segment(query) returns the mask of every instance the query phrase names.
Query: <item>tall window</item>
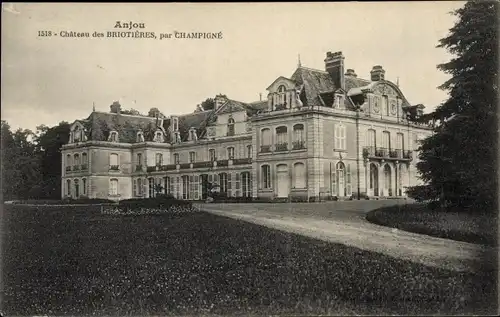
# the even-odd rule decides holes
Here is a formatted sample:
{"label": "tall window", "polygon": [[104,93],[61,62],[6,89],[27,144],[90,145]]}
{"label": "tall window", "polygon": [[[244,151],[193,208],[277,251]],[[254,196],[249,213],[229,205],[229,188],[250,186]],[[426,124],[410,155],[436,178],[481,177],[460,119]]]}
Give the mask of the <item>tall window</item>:
{"label": "tall window", "polygon": [[66,166],[71,166],[72,163],[71,156],[70,154],[67,154],[66,159]]}
{"label": "tall window", "polygon": [[210,161],[215,161],[216,159],[215,153],[215,149],[209,149],[209,157]]}
{"label": "tall window", "polygon": [[192,151],[189,154],[190,163],[195,163],[196,159],[196,152]]}
{"label": "tall window", "polygon": [[134,181],[134,190],[135,196],[142,197],[143,195],[143,186],[144,188],[143,179],[141,178],[139,178]]}
{"label": "tall window", "polygon": [[345,196],[345,166],[342,162],[338,162],[336,167],[337,181],[337,187],[338,185],[336,192],[338,196]]}
{"label": "tall window", "polygon": [[172,194],[171,181],[170,176],[169,178],[168,176],[164,178],[164,182],[165,192],[167,194]]}
{"label": "tall window", "polygon": [[346,127],[342,124],[336,124],[334,134],[335,132],[335,149],[340,150],[346,150]]}
{"label": "tall window", "polygon": [[388,96],[384,95],[383,97],[382,95],[382,113],[385,115],[389,115],[389,109]]}
{"label": "tall window", "polygon": [[293,127],[293,149],[300,149],[305,148],[304,135],[304,125],[302,124],[295,124]]}
{"label": "tall window", "polygon": [[190,182],[189,176],[185,175],[183,176],[182,177],[182,198],[184,199],[188,199],[189,196]]}
{"label": "tall window", "polygon": [[228,197],[232,197],[233,195],[233,186],[232,173],[227,173],[227,193]]}
{"label": "tall window", "polygon": [[234,147],[228,147],[227,150],[228,159],[232,160],[233,158],[234,160]]}
{"label": "tall window", "polygon": [[110,179],[109,195],[113,196],[117,196],[118,194],[118,179]]}
{"label": "tall window", "polygon": [[87,183],[85,178],[83,178],[82,181],[82,193],[83,195],[87,195]]}
{"label": "tall window", "polygon": [[242,172],[241,174],[241,178],[242,196],[245,197],[251,197],[252,195],[251,177],[251,173],[249,172]]}
{"label": "tall window", "polygon": [[228,120],[227,129],[227,135],[230,136],[234,136],[235,132],[235,122],[233,118],[229,118]]}
{"label": "tall window", "polygon": [[81,163],[83,168],[87,168],[88,166],[88,158],[87,153],[82,153],[82,161]]}
{"label": "tall window", "polygon": [[388,149],[390,149],[391,146],[390,141],[390,132],[386,131],[384,131],[383,134],[382,143],[382,147]]}
{"label": "tall window", "polygon": [[252,145],[247,145],[247,158],[250,158],[251,159],[253,154],[252,151]]}
{"label": "tall window", "polygon": [[80,196],[79,185],[79,180],[77,179],[74,180],[75,194],[75,198],[78,198]]}
{"label": "tall window", "polygon": [[119,166],[119,163],[118,154],[114,153],[111,153],[110,156],[110,169],[114,169],[117,170]]}
{"label": "tall window", "polygon": [[376,134],[375,130],[371,129],[369,129],[367,135],[367,142],[368,146],[372,147],[376,147]]}
{"label": "tall window", "polygon": [[66,184],[67,196],[71,196],[71,180],[68,179],[66,182]]}
{"label": "tall window", "polygon": [[300,162],[294,164],[294,187],[297,188],[306,188],[306,173],[305,164]]}
{"label": "tall window", "polygon": [[397,136],[397,149],[404,150],[404,137],[403,133],[398,133]]}
{"label": "tall window", "polygon": [[270,166],[268,165],[264,165],[262,166],[261,167],[262,185],[263,190],[264,189],[268,189],[271,188],[271,175]]}
{"label": "tall window", "polygon": [[137,153],[137,155],[136,162],[137,166],[142,166],[142,153]]}
{"label": "tall window", "polygon": [[174,153],[174,164],[180,164],[179,155],[178,153]]}
{"label": "tall window", "polygon": [[288,145],[287,128],[286,126],[281,126],[277,128],[276,129],[276,150],[286,150],[288,149]]}
{"label": "tall window", "polygon": [[155,197],[155,182],[154,178],[149,178],[148,181],[149,193],[149,197]]}
{"label": "tall window", "polygon": [[267,128],[261,130],[261,152],[270,152],[270,148],[272,143],[272,137],[271,130]]}
{"label": "tall window", "polygon": [[156,165],[156,166],[160,166],[163,165],[163,154],[161,153],[156,153],[155,159]]}
{"label": "tall window", "polygon": [[228,189],[228,174],[226,173],[221,173],[217,176],[219,176],[219,180],[220,192],[223,193],[227,193]]}
{"label": "tall window", "polygon": [[79,154],[74,154],[74,163],[73,161],[75,169],[79,169],[80,167],[80,159]]}
{"label": "tall window", "polygon": [[286,87],[283,85],[279,86],[278,89],[277,101],[276,105],[280,105],[286,106]]}

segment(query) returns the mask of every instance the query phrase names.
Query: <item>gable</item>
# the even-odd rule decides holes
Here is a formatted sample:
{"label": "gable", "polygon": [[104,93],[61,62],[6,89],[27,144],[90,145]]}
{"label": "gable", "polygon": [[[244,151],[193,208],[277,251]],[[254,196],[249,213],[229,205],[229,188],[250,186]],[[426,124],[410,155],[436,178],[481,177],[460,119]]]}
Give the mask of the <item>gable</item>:
{"label": "gable", "polygon": [[280,76],[266,89],[271,92],[277,90],[279,86],[283,85],[285,86],[287,90],[292,89],[294,89],[296,85],[295,81],[294,81],[283,76]]}

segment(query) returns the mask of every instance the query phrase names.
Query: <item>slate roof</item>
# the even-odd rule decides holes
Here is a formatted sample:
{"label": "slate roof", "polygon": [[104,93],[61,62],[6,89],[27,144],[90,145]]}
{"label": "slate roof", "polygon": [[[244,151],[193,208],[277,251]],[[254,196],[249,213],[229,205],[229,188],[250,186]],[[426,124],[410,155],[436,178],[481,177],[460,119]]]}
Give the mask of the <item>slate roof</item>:
{"label": "slate roof", "polygon": [[298,67],[291,77],[292,80],[296,82],[299,86],[304,85],[302,93],[300,97],[305,106],[323,106],[322,100],[318,99],[322,97],[319,95],[323,92],[328,92],[332,91],[336,88],[330,76],[327,72],[308,68],[304,67]]}

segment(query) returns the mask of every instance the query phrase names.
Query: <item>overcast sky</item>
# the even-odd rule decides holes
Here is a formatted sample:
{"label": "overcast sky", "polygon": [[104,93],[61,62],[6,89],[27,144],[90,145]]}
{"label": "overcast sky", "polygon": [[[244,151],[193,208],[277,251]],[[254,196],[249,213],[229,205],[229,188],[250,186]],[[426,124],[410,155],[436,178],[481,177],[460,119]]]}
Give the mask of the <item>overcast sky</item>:
{"label": "overcast sky", "polygon": [[[1,117],[12,126],[33,129],[39,124],[54,125],[63,120],[71,122],[89,116],[94,102],[96,110],[109,111],[109,104],[118,99],[125,109],[134,108],[145,113],[152,107],[158,107],[165,115],[191,112],[204,99],[222,93],[233,99],[249,102],[258,100],[260,92],[265,99],[267,86],[280,76],[290,77],[296,68],[298,53],[304,66],[323,70],[326,51],[342,51],[345,56],[345,68],[354,68],[359,77],[368,78],[373,65],[382,65],[386,71],[386,79],[394,81],[399,77],[400,88],[412,104],[424,103],[427,112],[446,99],[446,93],[437,89],[448,77],[436,68],[437,64],[448,61],[451,57],[445,50],[436,48],[439,39],[447,35],[456,18],[448,13],[464,4],[457,1],[429,2],[357,3],[222,4],[3,4],[2,16],[1,103]],[[117,21],[145,23],[143,31],[159,33],[188,32],[222,32],[224,38],[213,40],[177,39],[88,38],[38,37],[38,31],[112,32]]]}

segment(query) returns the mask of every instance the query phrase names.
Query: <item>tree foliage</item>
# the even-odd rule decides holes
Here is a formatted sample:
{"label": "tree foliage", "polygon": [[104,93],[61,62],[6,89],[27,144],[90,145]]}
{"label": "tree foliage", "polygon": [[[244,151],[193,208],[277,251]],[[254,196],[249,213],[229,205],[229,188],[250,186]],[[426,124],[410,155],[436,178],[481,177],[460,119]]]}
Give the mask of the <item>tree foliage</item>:
{"label": "tree foliage", "polygon": [[211,110],[215,109],[215,100],[212,98],[207,98],[206,100],[202,102],[200,106],[203,111]]}
{"label": "tree foliage", "polygon": [[497,120],[497,101],[498,87],[496,82],[498,53],[497,42],[497,21],[498,3],[483,1],[477,2],[468,2],[454,13],[458,18],[456,24],[451,28],[448,36],[440,40],[438,47],[445,48],[455,56],[448,62],[438,65],[438,68],[452,77],[438,88],[448,91],[449,98],[434,111],[426,119],[440,122],[433,135],[422,142],[419,148],[420,154],[417,166],[422,178],[427,183],[428,189],[410,189],[409,194],[421,200],[438,200],[452,207],[495,210],[497,203]]}

